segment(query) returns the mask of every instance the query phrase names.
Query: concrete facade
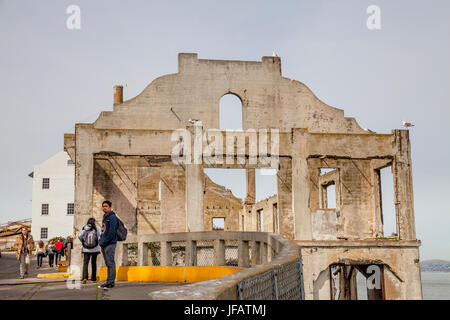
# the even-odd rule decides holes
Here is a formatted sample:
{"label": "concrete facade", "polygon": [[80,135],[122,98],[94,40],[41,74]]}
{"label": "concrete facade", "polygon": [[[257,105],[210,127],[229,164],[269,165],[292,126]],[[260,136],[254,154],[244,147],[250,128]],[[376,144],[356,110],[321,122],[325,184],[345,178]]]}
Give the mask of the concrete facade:
{"label": "concrete facade", "polygon": [[[197,54],[179,53],[178,73],[166,75],[154,80],[135,98],[123,102],[121,87],[115,87],[113,112],[102,112],[93,124],[76,124],[74,135],[65,135],[65,149],[76,163],[75,186],[75,233],[79,232],[88,218],[101,215],[101,200],[113,200],[113,207],[133,234],[140,234],[139,221],[146,220],[152,231],[164,233],[204,231],[211,215],[204,168],[246,168],[247,194],[241,213],[232,211],[228,214],[239,221],[231,223],[231,229],[258,230],[257,211],[263,209],[264,231],[274,230],[286,239],[311,242],[311,250],[304,262],[306,298],[331,298],[328,293],[314,294],[333,281],[329,276],[318,288],[318,277],[327,274],[334,265],[339,265],[343,275],[357,269],[363,273],[372,262],[383,267],[383,294],[372,294],[385,299],[421,299],[421,292],[418,253],[420,242],[416,241],[414,215],[412,175],[409,135],[407,130],[394,130],[389,134],[370,133],[362,129],[353,118],[346,118],[342,110],[327,105],[321,101],[302,83],[282,76],[280,57],[263,57],[261,61],[199,60]],[[215,153],[233,160],[219,164],[211,164],[209,155],[195,155],[202,161],[185,164],[173,162],[171,156],[174,146],[173,134],[180,128],[190,132],[190,140],[183,139],[183,155],[199,146],[206,150],[210,143],[207,132],[219,126],[219,99],[226,94],[235,94],[242,102],[242,131],[233,134],[245,142],[243,149],[223,131],[216,132],[226,143]],[[254,169],[272,167],[262,161],[250,162],[251,137],[259,142],[267,140],[267,148],[277,159],[277,185],[276,208],[274,199],[255,205]],[[387,243],[384,238],[379,169],[392,166],[398,234]],[[325,189],[334,184],[336,192],[336,208],[328,208]],[[155,200],[155,181],[162,181],[161,200]],[[323,241],[331,241],[336,248],[333,254],[324,248]],[[351,279],[342,275],[342,286],[352,287]],[[341,299],[354,298],[354,289],[348,289]],[[367,248],[362,250],[359,241],[376,241]],[[395,282],[387,270],[406,280]],[[324,168],[332,170],[326,174],[320,173]],[[406,270],[408,277],[402,276],[400,270]],[[268,139],[263,130],[268,130],[271,135]],[[378,248],[375,256],[370,246]],[[341,258],[345,251],[351,258]],[[409,241],[406,248],[401,241]]]}

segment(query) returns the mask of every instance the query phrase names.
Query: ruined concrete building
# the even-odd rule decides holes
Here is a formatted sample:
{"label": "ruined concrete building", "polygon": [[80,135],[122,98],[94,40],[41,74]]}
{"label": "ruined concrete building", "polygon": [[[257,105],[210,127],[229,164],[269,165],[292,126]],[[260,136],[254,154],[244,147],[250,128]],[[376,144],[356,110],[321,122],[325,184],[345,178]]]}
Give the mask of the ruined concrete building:
{"label": "ruined concrete building", "polygon": [[[102,219],[101,202],[106,199],[112,200],[114,208],[131,233],[164,233],[212,230],[212,218],[225,218],[225,230],[259,231],[258,212],[264,212],[264,231],[274,232],[298,243],[302,252],[306,299],[355,299],[357,272],[367,278],[378,277],[367,290],[368,299],[422,299],[419,263],[419,245],[415,231],[412,174],[409,134],[407,130],[394,130],[388,134],[377,134],[363,130],[353,118],[344,117],[344,111],[324,104],[303,83],[282,76],[280,57],[263,57],[261,61],[243,61],[198,59],[197,54],[180,53],[178,57],[178,73],[166,75],[153,80],[138,96],[127,101],[122,100],[122,86],[115,87],[113,111],[103,112],[93,124],[75,124],[75,134],[65,134],[65,149],[76,163],[75,188],[75,236],[90,217]],[[172,133],[181,128],[204,137],[207,130],[219,127],[219,101],[225,94],[234,94],[242,103],[242,131],[234,134],[243,137],[251,131],[262,142],[264,130],[278,129],[277,195],[255,204],[255,169],[271,167],[261,162],[251,163],[247,139],[244,154],[231,153],[224,147],[217,153],[231,158],[233,163],[212,164],[208,162],[179,164],[171,160],[171,155],[176,141],[172,141]],[[205,168],[246,168],[247,197],[241,201],[224,188],[213,183],[204,173]],[[392,168],[397,233],[392,236],[384,234],[380,174],[380,170],[387,167]],[[330,186],[335,188],[336,208],[329,208],[327,194]],[[203,148],[209,143],[207,138],[202,140]],[[270,149],[274,141],[266,137]],[[244,162],[237,162],[238,155],[243,156]]]}

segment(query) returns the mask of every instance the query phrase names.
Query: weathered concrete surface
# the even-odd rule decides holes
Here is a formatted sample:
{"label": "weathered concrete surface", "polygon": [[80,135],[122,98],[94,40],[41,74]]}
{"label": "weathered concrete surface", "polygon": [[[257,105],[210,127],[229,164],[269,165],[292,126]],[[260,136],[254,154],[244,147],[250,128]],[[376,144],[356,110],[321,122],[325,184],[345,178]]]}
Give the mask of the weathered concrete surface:
{"label": "weathered concrete surface", "polygon": [[[186,146],[208,145],[207,139],[201,139],[207,129],[219,128],[219,101],[224,94],[237,95],[242,103],[243,129],[279,130],[279,144],[277,178],[277,214],[264,220],[264,228],[274,229],[286,239],[308,241],[327,238],[337,238],[344,244],[363,239],[376,239],[384,236],[379,169],[392,166],[397,222],[397,240],[415,240],[415,236],[411,153],[408,131],[396,130],[389,134],[369,133],[360,128],[353,118],[346,118],[342,110],[331,107],[322,102],[301,82],[282,77],[280,57],[264,57],[259,61],[208,60],[198,58],[196,54],[179,53],[178,73],[157,78],[135,98],[122,102],[122,91],[116,88],[113,112],[103,112],[93,124],[75,124],[75,135],[64,135],[65,148],[76,164],[75,189],[75,237],[90,216],[101,217],[100,204],[104,199],[112,199],[114,208],[133,234],[164,232],[201,231],[210,224],[208,208],[215,205],[206,203],[204,168],[244,168],[247,174],[247,193],[239,223],[235,223],[237,214],[232,210],[226,217],[231,222],[230,229],[258,230],[257,214],[252,213],[255,191],[254,168],[267,168],[268,164],[250,164],[250,144],[245,142],[243,151],[236,142],[228,143],[226,132],[218,131],[224,138],[222,149],[216,151],[216,155],[229,157],[234,162],[213,165],[208,162],[182,165],[171,162],[170,155],[177,141],[171,139],[176,129],[185,129],[194,134]],[[325,189],[330,184],[336,185],[336,227],[331,226],[329,218],[325,228],[319,219],[326,205]],[[408,291],[404,282],[397,284],[402,287],[397,297],[407,297],[402,293],[409,292],[416,299],[421,284],[415,277],[408,285],[416,286]],[[395,248],[399,264],[404,263],[409,249],[399,246]],[[312,265],[306,267],[305,279],[320,271]],[[361,259],[371,260],[372,250],[358,251]],[[79,242],[75,240],[74,264],[79,264]],[[320,175],[320,168],[334,168],[335,173],[324,176]],[[162,199],[157,201],[155,188],[160,179]],[[234,132],[239,141],[246,141],[247,132]],[[238,163],[236,153],[228,154],[238,149],[245,163]],[[264,135],[257,132],[251,135],[260,142]],[[268,151],[277,143],[269,139]]]}
{"label": "weathered concrete surface", "polygon": [[389,300],[422,299],[422,294],[420,277],[419,254],[418,247],[421,243],[417,241],[373,240],[371,241],[319,241],[297,241],[297,243],[302,249],[304,273],[310,275],[305,280],[305,293],[306,299],[330,299],[330,291],[329,266],[333,264],[342,263],[348,265],[369,265],[384,264],[384,289],[385,299]]}

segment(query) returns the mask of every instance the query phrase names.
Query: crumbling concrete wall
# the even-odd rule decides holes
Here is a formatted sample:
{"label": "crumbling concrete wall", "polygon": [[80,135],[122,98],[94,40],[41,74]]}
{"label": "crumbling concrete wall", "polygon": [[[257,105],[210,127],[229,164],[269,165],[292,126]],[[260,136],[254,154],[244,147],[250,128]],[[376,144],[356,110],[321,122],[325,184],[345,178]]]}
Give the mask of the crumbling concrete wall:
{"label": "crumbling concrete wall", "polygon": [[296,243],[302,247],[303,271],[305,275],[305,297],[309,300],[330,300],[330,272],[329,267],[334,264],[341,263],[347,265],[375,265],[379,264],[384,265],[383,282],[385,299],[390,300],[422,299],[422,294],[420,278],[419,252],[417,247],[421,244],[416,241],[392,241],[388,240],[380,241],[348,241],[344,244],[338,241],[316,241],[313,243],[298,241]]}
{"label": "crumbling concrete wall", "polygon": [[[245,135],[245,129],[279,130],[279,145],[278,156],[276,209],[278,216],[278,226],[274,229],[275,216],[269,208],[264,210],[264,229],[276,231],[286,239],[313,242],[312,250],[319,251],[321,241],[338,241],[336,256],[319,265],[312,259],[304,260],[306,280],[323,271],[325,264],[333,263],[347,250],[360,259],[371,260],[375,249],[360,250],[352,247],[358,239],[376,239],[383,235],[379,169],[392,166],[397,227],[397,239],[392,241],[416,241],[414,216],[411,151],[408,130],[395,130],[389,134],[377,134],[362,130],[353,118],[346,118],[343,111],[329,106],[319,100],[304,84],[281,76],[281,60],[277,57],[264,57],[259,61],[208,60],[198,59],[197,54],[179,53],[178,73],[163,76],[154,80],[135,98],[123,102],[122,90],[116,87],[113,112],[102,112],[93,124],[75,124],[75,135],[64,135],[65,149],[75,163],[75,198],[74,235],[79,233],[89,217],[101,218],[101,200],[108,198],[113,201],[113,207],[134,233],[201,231],[211,225],[210,218],[218,214],[224,215],[230,229],[257,230],[257,210],[254,206],[255,190],[254,169],[267,168],[267,164],[249,164],[249,144],[242,153],[245,163],[238,163],[236,153],[228,154],[225,141],[222,150],[216,150],[220,155],[232,157],[233,163],[211,165],[206,162],[182,165],[170,161],[172,149],[176,143],[171,137],[177,129],[186,129],[194,137],[203,137],[207,129],[219,128],[219,101],[224,94],[235,94],[242,102],[243,132],[237,132],[236,136]],[[242,210],[235,198],[222,194],[218,199],[213,191],[221,188],[209,186],[203,170],[210,167],[246,169],[247,193]],[[380,263],[399,265],[418,252],[417,244],[412,255],[410,247],[379,242],[376,246]],[[386,290],[399,287],[400,297],[418,297],[420,278],[415,271],[394,286],[386,285]],[[324,190],[331,182],[336,188],[336,208],[323,208],[327,202]],[[335,172],[321,176],[319,168],[336,168]],[[156,185],[161,185],[161,201],[156,198]],[[74,263],[80,265],[79,256],[74,252]],[[75,240],[75,251],[80,249],[80,244]],[[201,125],[196,126],[193,119],[201,120]],[[387,262],[393,255],[397,262]],[[256,133],[256,138],[261,141],[261,133]],[[199,143],[205,148],[208,142]],[[233,150],[238,150],[233,140]]]}
{"label": "crumbling concrete wall", "polygon": [[239,214],[243,207],[242,200],[234,196],[230,190],[215,183],[205,174],[205,183],[204,206],[204,231],[211,231],[213,223],[212,222],[213,218],[225,218],[224,227],[225,231],[239,231]]}
{"label": "crumbling concrete wall", "polygon": [[[255,204],[247,206],[246,208],[242,209],[240,213],[242,222],[242,216],[245,216],[243,220],[247,222],[244,227],[241,231],[251,231],[268,232],[279,233],[279,223],[278,198],[277,194],[273,196],[257,202]],[[260,219],[260,212],[262,215],[262,224]],[[261,224],[263,229],[261,231]]]}

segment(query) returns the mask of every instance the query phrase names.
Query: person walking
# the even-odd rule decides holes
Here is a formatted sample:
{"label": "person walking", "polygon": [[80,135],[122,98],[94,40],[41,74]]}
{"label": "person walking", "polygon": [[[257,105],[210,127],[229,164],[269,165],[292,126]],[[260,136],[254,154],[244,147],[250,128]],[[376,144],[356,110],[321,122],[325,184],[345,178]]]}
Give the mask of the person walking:
{"label": "person walking", "polygon": [[18,261],[19,259],[20,265],[20,278],[22,279],[28,274],[28,270],[30,263],[30,258],[35,247],[35,244],[32,236],[29,231],[27,227],[21,227],[21,234],[17,236],[16,241],[14,246],[16,250],[16,257]]}
{"label": "person walking", "polygon": [[54,244],[54,241],[50,241],[47,247],[46,252],[49,258],[49,266],[52,267],[53,267],[54,259],[55,261],[56,248]]}
{"label": "person walking", "polygon": [[99,239],[101,234],[101,230],[96,227],[96,222],[94,218],[89,218],[86,225],[84,226],[82,231],[78,237],[81,242],[83,247],[82,252],[84,257],[83,261],[83,265],[82,282],[84,285],[87,281],[89,276],[88,273],[89,260],[91,260],[91,281],[96,282],[97,268],[97,257],[100,252]]}
{"label": "person walking", "polygon": [[73,241],[72,237],[68,236],[66,239],[67,245],[65,250],[66,260],[69,266],[71,265],[71,252],[73,248]]}
{"label": "person walking", "polygon": [[58,261],[61,261],[62,253],[64,248],[64,244],[61,239],[60,236],[57,241],[54,244],[56,248],[56,256],[55,263],[57,267],[58,265]]}
{"label": "person walking", "polygon": [[37,247],[36,248],[37,266],[37,270],[38,269],[42,267],[42,263],[43,259],[46,255],[46,252],[44,242],[41,240],[40,240]]}
{"label": "person walking", "polygon": [[116,272],[115,260],[114,259],[117,240],[117,230],[119,225],[117,216],[111,208],[112,204],[110,201],[104,201],[102,204],[102,209],[104,213],[102,223],[102,231],[99,243],[101,250],[103,256],[107,267],[107,281],[98,287],[107,290],[113,288],[115,284]]}

